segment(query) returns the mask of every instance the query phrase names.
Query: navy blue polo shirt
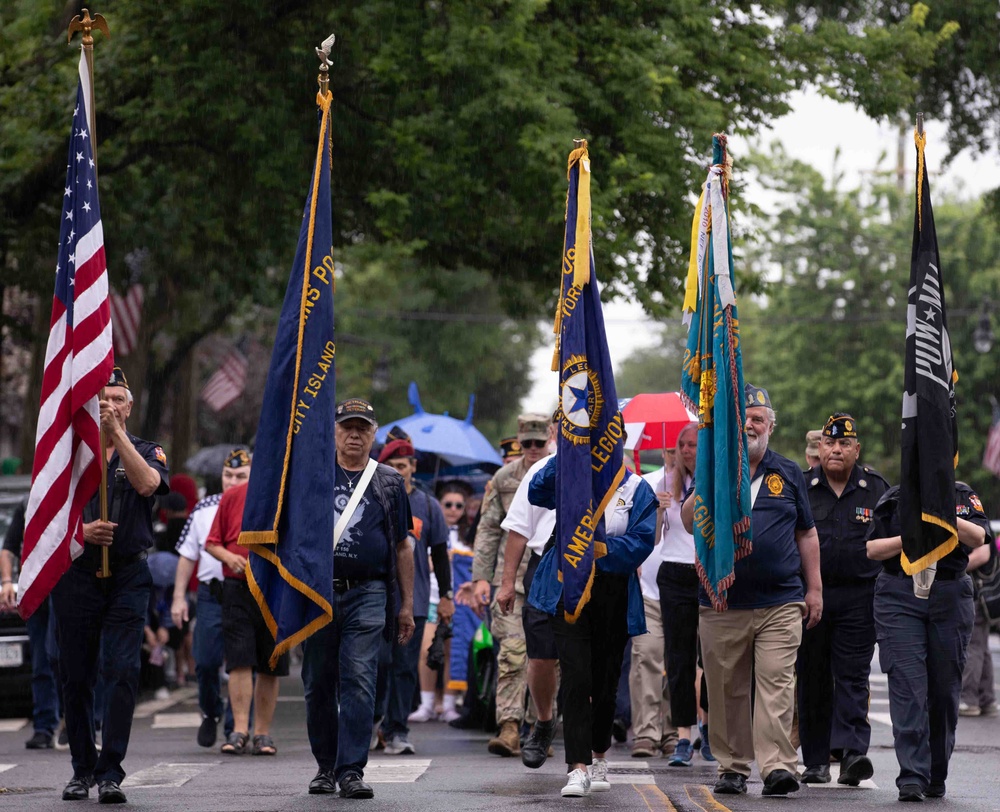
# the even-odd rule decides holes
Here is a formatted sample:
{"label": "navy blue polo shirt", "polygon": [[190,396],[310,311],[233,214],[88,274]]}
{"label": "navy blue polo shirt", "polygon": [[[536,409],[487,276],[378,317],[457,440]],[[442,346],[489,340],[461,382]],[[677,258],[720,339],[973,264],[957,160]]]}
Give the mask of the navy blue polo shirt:
{"label": "navy blue polo shirt", "polygon": [[[899,486],[893,486],[885,494],[876,507],[874,520],[870,527],[868,539],[893,537],[902,534],[898,513]],[[985,544],[994,543],[989,521],[984,512],[978,495],[965,483],[958,481],[955,486],[956,516],[971,522],[983,528],[986,534]],[[937,563],[937,574],[947,573],[955,577],[966,572],[970,549],[959,542],[955,548]],[[881,562],[884,570],[894,575],[902,572],[901,559],[900,554]]]}
{"label": "navy blue polo shirt", "polygon": [[[169,493],[169,472],[166,456],[161,447],[156,444],[128,434],[129,439],[139,454],[160,476],[160,484],[152,496],[144,497],[129,483],[116,448],[108,464],[107,473],[109,521],[118,525],[114,531],[114,539],[109,551],[112,558],[123,558],[133,556],[148,549],[154,543],[153,526],[153,514],[154,496]],[[99,492],[95,494],[84,509],[83,522],[88,523],[100,518]],[[82,558],[87,558],[97,562],[101,558],[99,545],[86,544]]]}
{"label": "navy blue polo shirt", "polygon": [[[803,601],[805,593],[796,533],[814,528],[814,523],[803,472],[792,461],[768,449],[757,468],[752,482],[762,480],[752,511],[752,553],[735,562],[733,585],[727,590],[728,609],[756,609]],[[711,605],[703,588],[699,586],[699,603],[704,606]]]}
{"label": "navy blue polo shirt", "polygon": [[430,598],[430,572],[429,547],[448,544],[448,528],[438,501],[427,493],[414,487],[409,494],[409,503],[415,531],[419,523],[420,529],[414,551],[414,580],[413,593],[414,617],[428,617]]}

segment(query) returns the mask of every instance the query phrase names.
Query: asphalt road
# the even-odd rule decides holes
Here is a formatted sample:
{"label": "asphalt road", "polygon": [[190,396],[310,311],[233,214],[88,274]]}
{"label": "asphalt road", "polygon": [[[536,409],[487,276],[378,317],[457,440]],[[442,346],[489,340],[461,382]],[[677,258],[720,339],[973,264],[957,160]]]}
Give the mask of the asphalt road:
{"label": "asphalt road", "polygon": [[[665,759],[631,759],[628,745],[616,745],[610,756],[612,791],[580,799],[562,799],[558,793],[564,782],[561,742],[557,742],[556,756],[537,772],[523,767],[518,759],[503,759],[486,753],[487,734],[454,730],[439,722],[413,726],[411,734],[417,753],[411,756],[372,755],[365,778],[376,788],[374,801],[349,801],[337,797],[308,795],[305,788],[316,771],[307,742],[301,683],[296,674],[284,680],[274,733],[279,752],[275,758],[226,756],[197,746],[195,738],[198,717],[192,689],[176,690],[169,700],[143,702],[137,710],[126,767],[129,773],[124,785],[131,807],[140,810],[189,810],[193,812],[251,812],[304,811],[357,806],[374,810],[487,810],[491,812],[576,807],[624,812],[740,812],[786,804],[807,805],[809,812],[896,807],[895,775],[897,768],[892,747],[884,676],[874,669],[872,703],[874,780],[857,789],[833,785],[807,787],[787,799],[762,798],[760,777],[754,774],[747,796],[714,798],[710,791],[716,768],[697,757],[690,768],[668,767]],[[26,751],[23,743],[32,733],[27,720],[0,720],[0,807],[21,810],[67,810],[59,795],[71,772],[68,751]],[[961,719],[946,799],[925,802],[952,810],[1000,810],[1000,717]],[[1000,675],[1000,641],[994,638],[994,659]]]}

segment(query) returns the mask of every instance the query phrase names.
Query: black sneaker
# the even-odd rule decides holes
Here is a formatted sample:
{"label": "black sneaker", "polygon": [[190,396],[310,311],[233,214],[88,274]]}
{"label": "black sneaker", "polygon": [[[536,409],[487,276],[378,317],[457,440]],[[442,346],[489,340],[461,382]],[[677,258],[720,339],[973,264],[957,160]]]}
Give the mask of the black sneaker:
{"label": "black sneaker", "polygon": [[320,769],[310,783],[308,789],[309,794],[335,794],[337,787],[333,770],[324,770]]}
{"label": "black sneaker", "polygon": [[522,763],[527,767],[534,769],[540,768],[545,762],[555,733],[555,719],[546,722],[538,721],[521,749]]}
{"label": "black sneaker", "polygon": [[66,728],[65,721],[63,721],[56,736],[55,749],[60,750],[66,750],[69,748],[68,735]]}
{"label": "black sneaker", "polygon": [[945,782],[936,782],[932,781],[924,792],[925,798],[940,798],[945,796],[946,792]]}
{"label": "black sneaker", "polygon": [[93,776],[74,776],[67,784],[62,793],[62,800],[66,801],[85,800],[89,797],[89,789],[94,783]]}
{"label": "black sneaker", "polygon": [[714,792],[717,794],[741,794],[747,792],[746,777],[738,773],[732,772],[724,772],[718,778],[714,786]]}
{"label": "black sneaker", "polygon": [[924,798],[923,792],[919,784],[913,783],[900,785],[899,789],[898,800],[901,802],[923,802]]}
{"label": "black sneaker", "polygon": [[613,720],[612,733],[614,738],[618,743],[622,743],[626,741],[627,737],[628,726],[623,719],[617,717]]}
{"label": "black sneaker", "polygon": [[32,737],[25,743],[25,747],[32,750],[49,749],[53,749],[53,735],[40,731],[35,731]]}
{"label": "black sneaker", "polygon": [[806,767],[801,778],[801,783],[812,784],[831,783],[831,773],[828,763],[823,765]]}
{"label": "black sneaker", "polygon": [[794,774],[787,770],[781,769],[777,769],[770,772],[764,781],[764,787],[762,791],[762,796],[783,796],[800,789],[800,785]]}
{"label": "black sneaker", "polygon": [[372,787],[363,781],[361,777],[354,773],[347,773],[340,779],[340,796],[345,798],[354,799],[369,799],[374,797],[374,793]]}
{"label": "black sneaker", "polygon": [[202,720],[197,733],[197,741],[198,745],[207,748],[214,746],[217,738],[217,719],[206,716]]}
{"label": "black sneaker", "polygon": [[112,780],[107,780],[99,783],[98,800],[99,804],[122,804],[127,803],[127,798],[117,782]]}
{"label": "black sneaker", "polygon": [[851,786],[858,786],[861,781],[869,779],[873,776],[874,772],[871,760],[865,755],[857,753],[845,753],[841,761],[840,774],[837,780],[839,784]]}

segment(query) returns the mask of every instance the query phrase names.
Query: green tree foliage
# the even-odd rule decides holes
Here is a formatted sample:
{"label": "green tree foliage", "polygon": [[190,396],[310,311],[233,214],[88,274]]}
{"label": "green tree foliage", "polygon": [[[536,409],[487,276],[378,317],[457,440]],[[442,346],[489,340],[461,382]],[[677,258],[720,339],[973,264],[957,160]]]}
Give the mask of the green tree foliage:
{"label": "green tree foliage", "polygon": [[[779,196],[778,212],[761,226],[767,237],[747,250],[749,267],[772,279],[762,302],[740,301],[745,378],[768,389],[779,418],[772,446],[797,461],[803,457],[805,431],[821,427],[830,414],[839,410],[851,412],[859,422],[864,459],[892,481],[898,481],[905,313],[912,241],[914,195],[877,178],[849,191],[827,183],[819,173],[776,149],[753,160],[762,178]],[[989,394],[996,394],[996,347],[987,355],[976,354],[971,342],[983,302],[1000,303],[1000,242],[981,203],[959,203],[936,196],[932,193],[955,364],[960,377],[957,385],[960,455],[957,476],[975,486],[994,511],[1000,508],[998,480],[980,466],[990,420]],[[928,161],[933,173],[934,149],[928,147]]]}

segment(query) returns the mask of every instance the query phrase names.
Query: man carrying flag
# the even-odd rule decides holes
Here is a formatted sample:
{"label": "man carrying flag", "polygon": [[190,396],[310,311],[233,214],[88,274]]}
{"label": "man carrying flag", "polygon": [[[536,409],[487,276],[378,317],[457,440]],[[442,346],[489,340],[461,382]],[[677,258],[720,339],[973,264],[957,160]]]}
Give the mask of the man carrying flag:
{"label": "man carrying flag", "polygon": [[551,617],[562,674],[562,703],[568,779],[561,796],[576,797],[610,789],[605,755],[610,746],[617,684],[627,638],[647,632],[637,569],[653,550],[656,524],[656,499],[649,485],[623,466],[624,431],[609,356],[592,252],[589,154],[585,140],[570,155],[562,281],[556,323],[561,416],[557,453],[531,481],[528,493],[530,503],[556,511],[556,529],[535,572],[528,602]]}
{"label": "man carrying flag", "polygon": [[876,584],[874,610],[881,668],[887,673],[895,750],[900,769],[896,782],[901,802],[944,796],[950,756],[954,747],[963,670],[974,617],[972,581],[966,573],[970,550],[992,539],[979,497],[966,484],[954,481],[957,462],[957,429],[954,384],[956,380],[947,325],[944,290],[924,156],[926,138],[918,121],[916,199],[906,333],[900,485],[889,490],[877,505],[867,544],[869,558],[884,562]]}

